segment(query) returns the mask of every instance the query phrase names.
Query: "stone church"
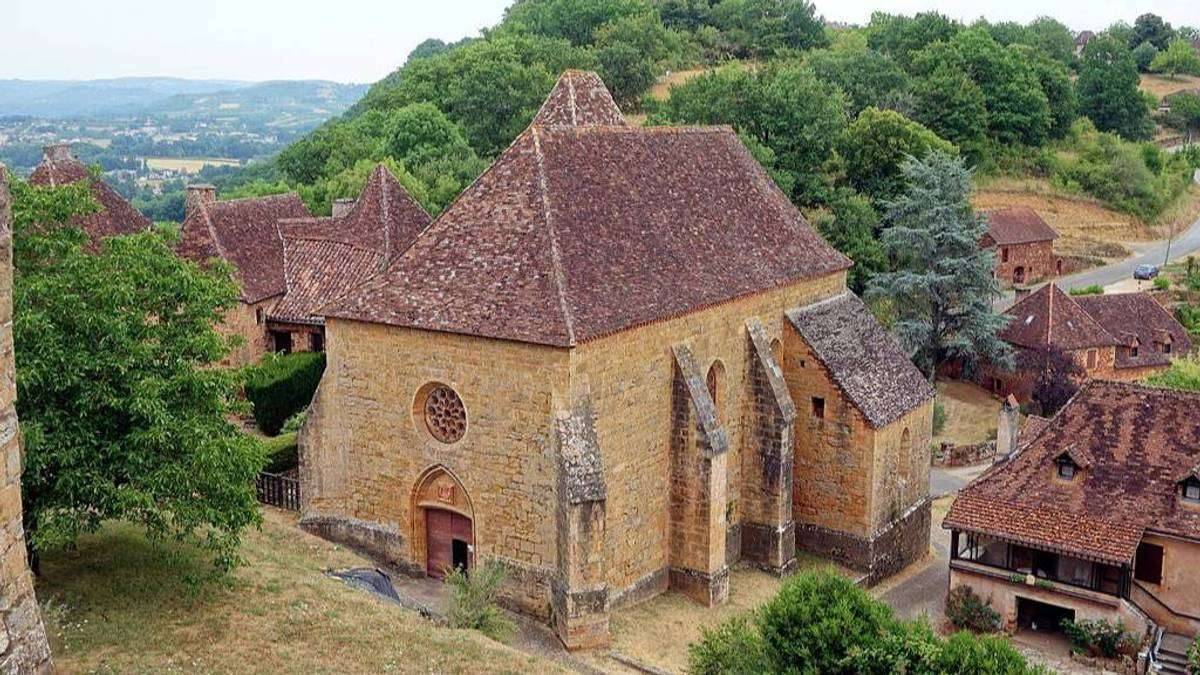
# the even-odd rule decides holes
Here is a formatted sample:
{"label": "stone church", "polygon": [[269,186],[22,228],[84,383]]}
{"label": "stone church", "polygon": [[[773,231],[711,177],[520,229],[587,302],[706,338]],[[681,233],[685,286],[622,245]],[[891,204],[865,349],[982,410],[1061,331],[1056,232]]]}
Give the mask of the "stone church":
{"label": "stone church", "polygon": [[610,611],[673,589],[709,606],[727,600],[730,566],[743,563],[782,574],[794,566],[797,548],[827,556],[878,580],[926,553],[929,535],[928,465],[934,391],[845,283],[850,261],[823,241],[727,127],[642,128],[628,125],[597,75],[570,71],[562,77],[528,129],[381,273],[323,309],[328,365],[301,437],[302,526],[327,538],[353,545],[414,574],[442,575],[446,569],[497,560],[507,567],[506,603],[550,623],[569,649],[606,644]]}

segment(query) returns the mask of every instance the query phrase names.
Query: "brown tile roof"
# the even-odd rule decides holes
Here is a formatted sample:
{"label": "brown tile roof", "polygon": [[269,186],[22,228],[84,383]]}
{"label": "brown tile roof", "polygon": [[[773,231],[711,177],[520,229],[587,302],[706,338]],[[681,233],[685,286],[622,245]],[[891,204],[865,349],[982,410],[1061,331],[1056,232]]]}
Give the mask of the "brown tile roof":
{"label": "brown tile roof", "polygon": [[1000,332],[1000,337],[1011,344],[1032,349],[1052,345],[1064,350],[1068,350],[1117,345],[1117,340],[1088,314],[1074,299],[1052,283],[1047,284],[1024,298],[1004,313],[1012,319]]}
{"label": "brown tile roof", "polygon": [[[1144,531],[1150,530],[1191,539],[1200,539],[1200,510],[1179,504],[1179,480],[1200,461],[1200,394],[1179,392],[1125,383],[1090,381],[1028,446],[1007,463],[996,467],[964,489],[952,507],[943,525],[948,528],[968,530],[1101,561],[1129,564]],[[1057,480],[1054,460],[1064,453],[1085,458],[1086,467],[1071,481]]]}
{"label": "brown tile roof", "polygon": [[1049,425],[1050,420],[1046,418],[1034,415],[1027,415],[1024,425],[1019,434],[1017,448],[1024,447],[1033,441]]}
{"label": "brown tile roof", "polygon": [[30,183],[41,186],[60,186],[90,179],[92,196],[100,206],[100,210],[89,215],[75,218],[73,223],[87,233],[93,241],[108,237],[145,231],[153,224],[116,191],[100,179],[92,179],[86,166],[71,154],[68,143],[46,146],[43,160],[30,176]]}
{"label": "brown tile roof", "polygon": [[390,260],[406,250],[421,232],[429,225],[431,218],[383,164],[377,164],[358,198],[346,215],[323,218],[311,218],[281,221],[281,229],[284,236],[300,236],[350,244],[377,252]]}
{"label": "brown tile roof", "polygon": [[279,231],[278,220],[286,218],[302,218],[310,215],[298,194],[291,194],[223,201],[199,202],[184,220],[178,251],[180,255],[201,262],[214,258],[225,260],[235,266],[242,288],[242,297],[245,302],[254,303],[283,293],[285,289],[283,265],[283,241]]}
{"label": "brown tile roof", "polygon": [[[1120,368],[1170,365],[1172,354],[1182,354],[1190,351],[1192,343],[1187,331],[1168,310],[1147,293],[1125,293],[1108,295],[1082,296],[1075,299],[1079,306],[1109,333],[1115,337],[1122,346],[1138,345],[1138,356],[1133,357],[1127,349],[1118,349],[1116,359],[1116,367]],[[1169,340],[1171,346],[1171,354],[1161,352],[1158,346]]]}
{"label": "brown tile roof", "polygon": [[283,245],[286,293],[267,313],[268,318],[281,322],[319,324],[324,322],[317,314],[321,308],[344,295],[382,268],[384,258],[381,253],[350,244],[329,240],[285,237]]}
{"label": "brown tile roof", "polygon": [[561,78],[535,117],[533,124],[541,126],[625,126],[627,122],[600,77],[596,73],[579,71],[566,71]]}
{"label": "brown tile roof", "polygon": [[885,426],[934,396],[935,390],[904,353],[893,336],[882,328],[862,301],[852,293],[848,292],[834,298],[788,312],[787,317],[830,373],[839,387],[875,428]]}
{"label": "brown tile roof", "polygon": [[640,128],[610,123],[610,99],[585,86],[592,78],[569,73],[562,78],[535,122],[382,274],[327,309],[328,316],[551,345],[566,346],[786,284],[847,269],[850,261],[823,242],[728,128]]}
{"label": "brown tile roof", "polygon": [[986,216],[988,227],[986,238],[998,245],[1011,245],[1057,239],[1058,235],[1033,209],[1026,207],[1011,207],[1001,210],[988,212]]}

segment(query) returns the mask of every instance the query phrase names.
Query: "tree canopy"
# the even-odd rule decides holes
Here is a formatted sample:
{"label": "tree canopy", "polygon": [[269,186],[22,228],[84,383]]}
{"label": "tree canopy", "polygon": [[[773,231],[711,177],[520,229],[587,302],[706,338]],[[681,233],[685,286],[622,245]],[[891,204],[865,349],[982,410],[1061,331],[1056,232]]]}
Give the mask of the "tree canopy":
{"label": "tree canopy", "polygon": [[1088,43],[1083,54],[1077,86],[1081,114],[1086,116],[1101,130],[1114,132],[1128,139],[1149,139],[1153,132],[1153,124],[1150,118],[1149,109],[1139,89],[1140,80],[1133,57],[1128,47],[1111,36],[1100,36]]}

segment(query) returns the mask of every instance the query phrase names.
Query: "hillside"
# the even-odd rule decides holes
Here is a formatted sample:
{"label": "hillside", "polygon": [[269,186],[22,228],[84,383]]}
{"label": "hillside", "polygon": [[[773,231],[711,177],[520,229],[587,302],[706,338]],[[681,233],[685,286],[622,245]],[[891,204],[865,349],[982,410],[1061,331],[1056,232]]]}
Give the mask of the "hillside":
{"label": "hillside", "polygon": [[141,77],[120,78],[79,81],[49,80],[0,80],[0,116],[19,115],[50,118],[89,116],[102,116],[127,113],[177,95],[196,95],[248,86],[253,83],[230,80],[193,80],[178,78]]}
{"label": "hillside", "polygon": [[171,119],[257,119],[270,125],[286,128],[312,126],[344,110],[356,102],[368,90],[365,85],[347,84],[325,81],[313,80],[309,81],[273,81],[214,92],[178,94],[143,107],[140,114]]}

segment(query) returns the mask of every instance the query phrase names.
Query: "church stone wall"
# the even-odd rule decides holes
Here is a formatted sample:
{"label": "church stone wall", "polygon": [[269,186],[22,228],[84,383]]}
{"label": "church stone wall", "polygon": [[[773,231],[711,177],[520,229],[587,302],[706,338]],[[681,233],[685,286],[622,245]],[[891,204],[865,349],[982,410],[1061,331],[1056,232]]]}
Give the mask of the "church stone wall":
{"label": "church stone wall", "polygon": [[12,337],[12,239],[9,195],[4,167],[0,165],[0,673],[6,674],[50,672],[50,654],[27,565],[22,516],[20,480],[22,461],[15,406],[16,393]]}
{"label": "church stone wall", "polygon": [[[557,397],[566,390],[568,351],[547,347],[332,319],[327,332],[327,367],[302,436],[301,482],[305,501],[302,525],[326,537],[353,544],[416,574],[425,571],[424,522],[414,502],[414,488],[430,468],[443,467],[463,485],[473,520],[476,565],[495,557],[509,568],[508,602],[538,617],[549,618],[551,582],[556,570],[556,471],[554,419]],[[448,385],[461,397],[468,415],[465,436],[447,445],[435,439],[425,427],[421,391],[433,382]]]}

